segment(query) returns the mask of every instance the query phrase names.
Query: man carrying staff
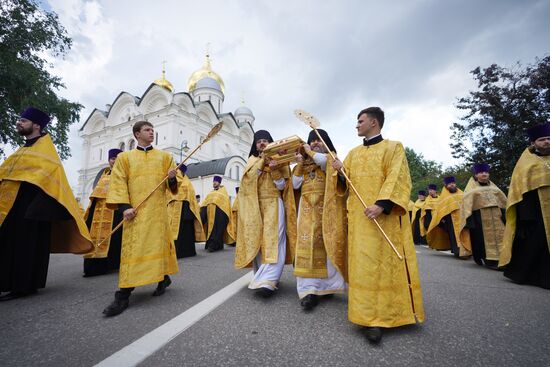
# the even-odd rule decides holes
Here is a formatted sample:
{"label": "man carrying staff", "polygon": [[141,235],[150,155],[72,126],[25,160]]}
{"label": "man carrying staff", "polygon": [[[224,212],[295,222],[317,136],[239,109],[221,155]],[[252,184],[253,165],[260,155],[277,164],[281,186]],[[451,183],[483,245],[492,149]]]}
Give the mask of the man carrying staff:
{"label": "man carrying staff", "polygon": [[205,248],[208,252],[212,252],[222,250],[225,243],[234,243],[230,235],[233,231],[231,217],[231,205],[229,196],[225,187],[221,185],[222,177],[216,175],[213,179],[213,190],[205,198],[201,206],[201,216],[206,236],[206,241]]}
{"label": "man carrying staff", "polygon": [[[365,209],[355,192],[350,192],[347,204],[348,214],[348,263],[349,293],[348,317],[351,322],[365,327],[365,335],[370,342],[379,343],[382,337],[382,328],[391,328],[424,321],[424,314],[421,290],[415,251],[410,223],[405,217],[411,189],[411,180],[404,148],[400,142],[383,139],[380,133],[384,123],[384,112],[378,107],[369,107],[359,112],[356,126],[359,136],[363,137],[363,144],[351,150],[342,164],[338,159],[333,162],[333,168],[340,171],[342,167],[368,207]],[[403,258],[399,259],[375,224],[375,218]]]}
{"label": "man carrying staff", "polygon": [[177,258],[191,257],[196,255],[195,242],[200,242],[205,241],[199,206],[195,198],[195,192],[191,182],[186,174],[187,166],[183,164],[179,166],[182,177],[178,175],[179,187],[177,192],[171,196],[168,206],[170,225],[175,243],[176,252]]}
{"label": "man carrying staff", "polygon": [[[317,306],[320,297],[345,292],[345,278],[347,274],[347,226],[345,186],[341,185],[341,192],[337,193],[338,179],[332,166],[332,159],[324,145],[315,132],[311,131],[307,140],[307,144],[303,145],[306,155],[306,159],[298,152],[296,156],[297,165],[294,170],[292,178],[294,190],[301,190],[298,213],[298,225],[294,265],[294,274],[297,278],[297,289],[303,310],[310,310]],[[325,130],[317,129],[319,133],[331,151],[336,155],[336,150]]]}
{"label": "man carrying staff", "polygon": [[274,160],[266,160],[263,155],[264,148],[274,140],[266,130],[260,130],[255,133],[248,161],[240,184],[236,251],[235,252],[235,268],[253,267],[254,277],[248,288],[253,289],[261,296],[266,298],[272,296],[277,288],[285,263],[291,263],[293,258],[293,250],[296,238],[296,214],[293,190],[290,178],[290,169],[288,164],[280,165]]}
{"label": "man carrying staff", "polygon": [[[175,166],[172,156],[168,153],[153,148],[154,132],[153,125],[146,121],[140,121],[135,123],[132,129],[138,144],[135,149],[119,154],[113,168],[106,204],[123,209],[124,219],[121,258],[119,277],[119,289],[115,294],[115,300],[102,312],[107,316],[114,316],[123,312],[129,305],[129,297],[134,288],[153,283],[159,283],[152,296],[160,296],[171,283],[169,275],[179,272],[172,234],[170,229],[167,206],[170,191],[174,194],[178,189]],[[155,190],[151,196],[136,210],[137,207],[156,187],[168,174],[168,180]]]}
{"label": "man carrying staff", "polygon": [[[475,262],[479,265],[484,265],[491,269],[497,269],[498,261],[502,247],[502,242],[505,228],[504,219],[506,204],[506,197],[502,191],[490,180],[490,166],[485,163],[476,163],[473,167],[474,176],[470,180],[467,186],[469,190],[464,192],[461,211],[461,226],[460,237],[470,236],[471,244],[471,248],[464,248],[465,255],[472,253]],[[467,245],[467,238],[463,238],[461,242]]]}
{"label": "man carrying staff", "polygon": [[102,170],[100,176],[95,183],[94,188],[90,196],[90,202],[84,217],[94,244],[94,251],[84,255],[84,277],[88,277],[106,274],[110,271],[118,269],[120,264],[120,257],[122,234],[122,229],[120,229],[111,236],[110,235],[113,228],[121,222],[122,218],[122,212],[107,207],[106,201],[112,169],[116,160],[117,155],[122,152],[120,149],[110,149],[108,152],[108,159],[109,167]]}
{"label": "man carrying staff", "polygon": [[38,109],[29,106],[21,115],[16,125],[17,133],[25,138],[25,144],[5,160],[0,167],[0,292],[10,292],[1,296],[0,300],[7,301],[35,293],[39,289],[45,287],[48,269],[50,253],[69,253],[82,254],[93,250],[92,242],[84,220],[80,214],[78,205],[67,180],[62,164],[50,136],[45,130],[50,120],[49,115]]}
{"label": "man carrying staff", "polygon": [[425,237],[421,235],[421,229],[420,231],[421,226],[420,221],[422,210],[426,202],[426,191],[421,189],[418,193],[418,197],[414,205],[411,218],[412,218],[413,237],[413,241],[415,245],[423,245],[427,244]]}
{"label": "man carrying staff", "polygon": [[434,227],[429,233],[427,233],[432,221],[432,217],[436,209],[439,198],[437,191],[437,184],[428,184],[428,194],[429,194],[421,211],[420,224],[420,235],[426,238],[427,245],[432,249],[440,251],[450,250],[450,245],[448,241],[448,236],[444,229],[438,226]]}
{"label": "man carrying staff", "polygon": [[456,180],[454,176],[448,176],[444,178],[444,187],[435,208],[434,214],[427,231],[428,236],[436,228],[440,228],[444,230],[446,234],[444,241],[446,244],[445,248],[450,248],[455,257],[467,258],[469,255],[467,249],[471,248],[469,232],[467,228],[461,237],[460,234],[460,222],[461,204],[463,196],[463,192],[456,186]]}
{"label": "man carrying staff", "polygon": [[532,284],[543,288],[550,289],[550,148],[550,124],[542,124],[528,130],[529,139],[531,144],[521,155],[514,169],[508,193],[508,199],[506,213],[506,224],[503,247],[499,261],[499,267],[505,267],[504,275],[515,282],[522,284]]}

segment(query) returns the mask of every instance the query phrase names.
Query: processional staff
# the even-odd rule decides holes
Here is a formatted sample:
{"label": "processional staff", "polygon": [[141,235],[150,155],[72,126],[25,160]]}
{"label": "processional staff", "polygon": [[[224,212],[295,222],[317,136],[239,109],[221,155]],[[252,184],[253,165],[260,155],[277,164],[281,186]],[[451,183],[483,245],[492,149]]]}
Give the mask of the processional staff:
{"label": "processional staff", "polygon": [[[295,110],[296,117],[302,121],[315,131],[316,134],[334,161],[336,158],[330,150],[324,140],[319,133],[317,129],[320,125],[319,121],[312,115],[302,110]],[[376,218],[372,218],[377,227],[379,231],[385,239],[400,260],[404,260],[402,256],[387,235],[380,225]],[[343,169],[337,170],[345,179],[365,209],[368,207],[365,202],[358,192],[350,178],[347,175]]]}
{"label": "processional staff", "polygon": [[[198,146],[188,155],[186,157],[183,161],[176,166],[176,170],[181,166],[197,151],[207,142],[221,130],[223,126],[223,122],[220,122],[214,126],[208,134]],[[134,209],[137,210],[146,200],[150,198],[155,191],[169,178],[168,174]],[[110,234],[99,242],[96,246],[97,248],[102,244],[116,232],[124,223],[125,219],[124,219],[118,223],[116,227],[112,230]]]}

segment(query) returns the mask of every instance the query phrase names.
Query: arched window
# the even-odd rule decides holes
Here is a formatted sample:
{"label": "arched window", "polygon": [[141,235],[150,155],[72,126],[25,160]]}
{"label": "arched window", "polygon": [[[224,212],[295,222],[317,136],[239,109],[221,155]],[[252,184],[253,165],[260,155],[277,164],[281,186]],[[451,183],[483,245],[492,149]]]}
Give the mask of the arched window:
{"label": "arched window", "polygon": [[125,143],[123,142],[122,141],[119,145],[119,149],[123,151],[125,150]]}
{"label": "arched window", "polygon": [[135,140],[132,139],[128,144],[129,148],[127,149],[131,150],[135,148]]}

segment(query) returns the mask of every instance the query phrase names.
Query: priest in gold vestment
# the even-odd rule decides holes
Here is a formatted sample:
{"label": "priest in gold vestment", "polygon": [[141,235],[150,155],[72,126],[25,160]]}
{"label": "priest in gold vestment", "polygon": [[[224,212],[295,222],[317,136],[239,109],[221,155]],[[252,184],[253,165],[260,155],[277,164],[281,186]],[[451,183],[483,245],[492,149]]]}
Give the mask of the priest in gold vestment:
{"label": "priest in gold vestment", "polygon": [[0,166],[0,292],[9,292],[0,297],[0,301],[6,301],[32,294],[46,285],[50,253],[70,253],[81,254],[91,251],[93,247],[88,230],[68,182],[60,159],[46,128],[50,120],[49,115],[38,109],[29,106],[21,115],[16,124],[17,133],[25,138],[25,144],[8,157]]}
{"label": "priest in gold vestment", "polygon": [[[506,196],[494,183],[490,181],[490,166],[485,163],[475,163],[472,169],[474,176],[470,179],[462,200],[460,232],[461,237],[468,236],[468,231],[471,242],[471,248],[463,248],[465,255],[472,254],[475,262],[479,265],[484,265],[491,269],[497,269],[499,256],[501,251],[505,225],[504,219],[506,204]],[[466,245],[469,243],[463,240],[462,243]]]}
{"label": "priest in gold vestment", "polygon": [[[370,342],[379,343],[382,337],[382,328],[390,328],[424,321],[424,313],[419,275],[411,228],[407,213],[407,208],[410,198],[411,182],[409,170],[404,148],[400,142],[382,139],[381,130],[384,123],[384,112],[378,107],[369,107],[358,114],[357,127],[358,135],[364,137],[363,144],[351,150],[343,163],[344,169],[368,207],[365,209],[355,193],[350,190],[347,204],[348,214],[348,274],[349,280],[348,303],[348,317],[351,322],[365,327],[365,335]],[[372,219],[376,219],[403,258],[399,259],[380,232]],[[341,169],[342,163],[336,159],[332,165],[337,170]]]}
{"label": "priest in gold vestment", "polygon": [[420,222],[420,232],[421,236],[425,237],[428,246],[433,249],[441,251],[448,250],[450,249],[450,245],[448,241],[448,237],[445,231],[439,226],[434,227],[428,234],[427,232],[430,226],[435,209],[439,200],[439,196],[437,192],[437,184],[428,184],[428,195],[421,211]]}
{"label": "priest in gold vestment", "polygon": [[499,261],[499,267],[504,268],[504,276],[520,284],[532,284],[543,288],[550,289],[550,124],[542,124],[528,130],[529,139],[531,144],[521,155],[514,169],[509,189],[506,213],[506,223],[503,246]]}
{"label": "priest in gold vestment", "polygon": [[426,202],[426,191],[421,189],[418,193],[417,199],[414,203],[413,211],[411,216],[413,236],[413,243],[416,245],[424,244],[423,245],[427,244],[425,237],[421,235],[420,225],[420,221],[422,210]]}
{"label": "priest in gold vestment", "polygon": [[94,244],[94,251],[84,255],[83,269],[84,277],[90,277],[105,274],[113,270],[118,270],[120,263],[120,255],[122,235],[122,228],[109,237],[112,230],[122,219],[122,212],[107,207],[106,200],[112,170],[118,154],[122,152],[120,149],[110,149],[108,152],[108,159],[109,167],[101,170],[101,174],[95,182],[88,207],[84,215],[85,220]]}
{"label": "priest in gold vestment", "polygon": [[221,185],[222,177],[217,175],[213,177],[213,190],[209,193],[201,204],[201,216],[206,236],[205,248],[208,252],[212,252],[222,250],[225,243],[234,243],[231,237],[231,233],[233,233],[231,215],[231,206],[230,199],[225,186]]}
{"label": "priest in gold vestment", "polygon": [[187,166],[183,164],[179,166],[181,174],[177,176],[179,185],[178,190],[175,194],[171,194],[170,201],[168,207],[170,221],[170,225],[174,240],[177,258],[191,257],[196,255],[195,243],[205,241],[204,231],[200,214],[200,208],[195,196],[194,188],[190,180],[186,174]]}
{"label": "priest in gold vestment", "polygon": [[460,237],[461,208],[463,193],[456,185],[456,180],[454,176],[448,176],[444,178],[444,186],[437,202],[434,213],[427,232],[428,236],[433,231],[439,228],[444,230],[445,235],[442,239],[442,243],[446,243],[445,248],[450,248],[455,257],[466,258],[470,255],[467,250],[471,248],[469,230],[466,228]]}
{"label": "priest in gold vestment", "polygon": [[[320,299],[324,296],[346,292],[345,278],[347,278],[347,222],[345,185],[339,184],[343,190],[338,191],[338,178],[335,171],[332,167],[332,159],[325,147],[314,131],[311,131],[306,144],[303,147],[306,154],[305,160],[300,152],[296,153],[296,159],[298,163],[294,169],[292,178],[294,190],[300,190],[300,197],[298,211],[298,222],[296,246],[294,264],[294,274],[297,279],[297,289],[301,305],[304,310],[310,310],[317,306]],[[319,133],[331,151],[336,154],[332,141],[324,130],[318,129]]]}
{"label": "priest in gold vestment", "polygon": [[[108,206],[122,208],[124,219],[121,258],[119,274],[119,290],[115,294],[115,300],[102,312],[107,316],[116,316],[128,308],[130,295],[134,288],[153,283],[158,283],[153,295],[160,296],[171,283],[170,275],[178,272],[178,267],[172,232],[170,228],[167,206],[171,193],[176,192],[178,188],[174,161],[170,154],[153,148],[154,134],[153,124],[145,121],[140,121],[135,123],[132,129],[138,144],[136,148],[119,154],[113,168],[107,199]],[[166,175],[170,178],[164,183],[136,210],[135,207],[153,191]]]}
{"label": "priest in gold vestment", "polygon": [[254,277],[249,285],[249,289],[254,289],[262,297],[270,297],[277,290],[279,282],[285,263],[290,264],[293,258],[293,251],[296,239],[296,210],[290,172],[288,164],[278,165],[276,161],[264,158],[262,154],[267,144],[274,141],[268,131],[258,129],[255,133],[248,161],[240,184],[237,233],[235,256],[235,268],[253,267]]}

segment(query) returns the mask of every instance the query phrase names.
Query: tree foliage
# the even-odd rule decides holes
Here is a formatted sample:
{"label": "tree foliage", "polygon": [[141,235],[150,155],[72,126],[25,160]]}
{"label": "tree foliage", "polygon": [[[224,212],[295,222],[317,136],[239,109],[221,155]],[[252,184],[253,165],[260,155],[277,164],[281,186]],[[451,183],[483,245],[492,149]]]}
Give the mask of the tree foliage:
{"label": "tree foliage", "polygon": [[412,148],[405,148],[405,152],[409,167],[412,184],[411,197],[413,201],[417,199],[417,192],[421,190],[426,190],[427,185],[431,183],[435,183],[439,185],[439,182],[442,182],[441,176],[442,174],[442,168],[441,164],[434,161],[425,159],[422,154],[416,153]]}
{"label": "tree foliage", "polygon": [[[14,147],[22,143],[22,139],[15,130],[15,123],[21,111],[28,106],[34,106],[47,112],[52,119],[48,129],[62,159],[69,157],[68,132],[70,125],[77,121],[82,105],[57,96],[56,91],[65,87],[59,77],[50,74],[51,66],[44,57],[47,53],[54,57],[63,57],[70,49],[72,42],[63,26],[59,22],[57,14],[41,9],[35,0],[1,0],[0,5],[0,140],[3,145],[9,144]],[[4,149],[0,145],[0,157],[4,156]]]}
{"label": "tree foliage", "polygon": [[478,67],[471,72],[478,85],[476,91],[470,91],[468,96],[459,98],[456,107],[464,112],[463,116],[451,126],[452,140],[451,146],[454,158],[463,158],[468,165],[478,162],[487,162],[492,166],[491,179],[500,187],[508,187],[512,172],[516,162],[529,143],[525,133],[527,129],[538,124],[550,122],[550,55],[537,60],[534,65],[522,66],[519,62],[512,68],[505,68],[494,64],[484,69]]}

